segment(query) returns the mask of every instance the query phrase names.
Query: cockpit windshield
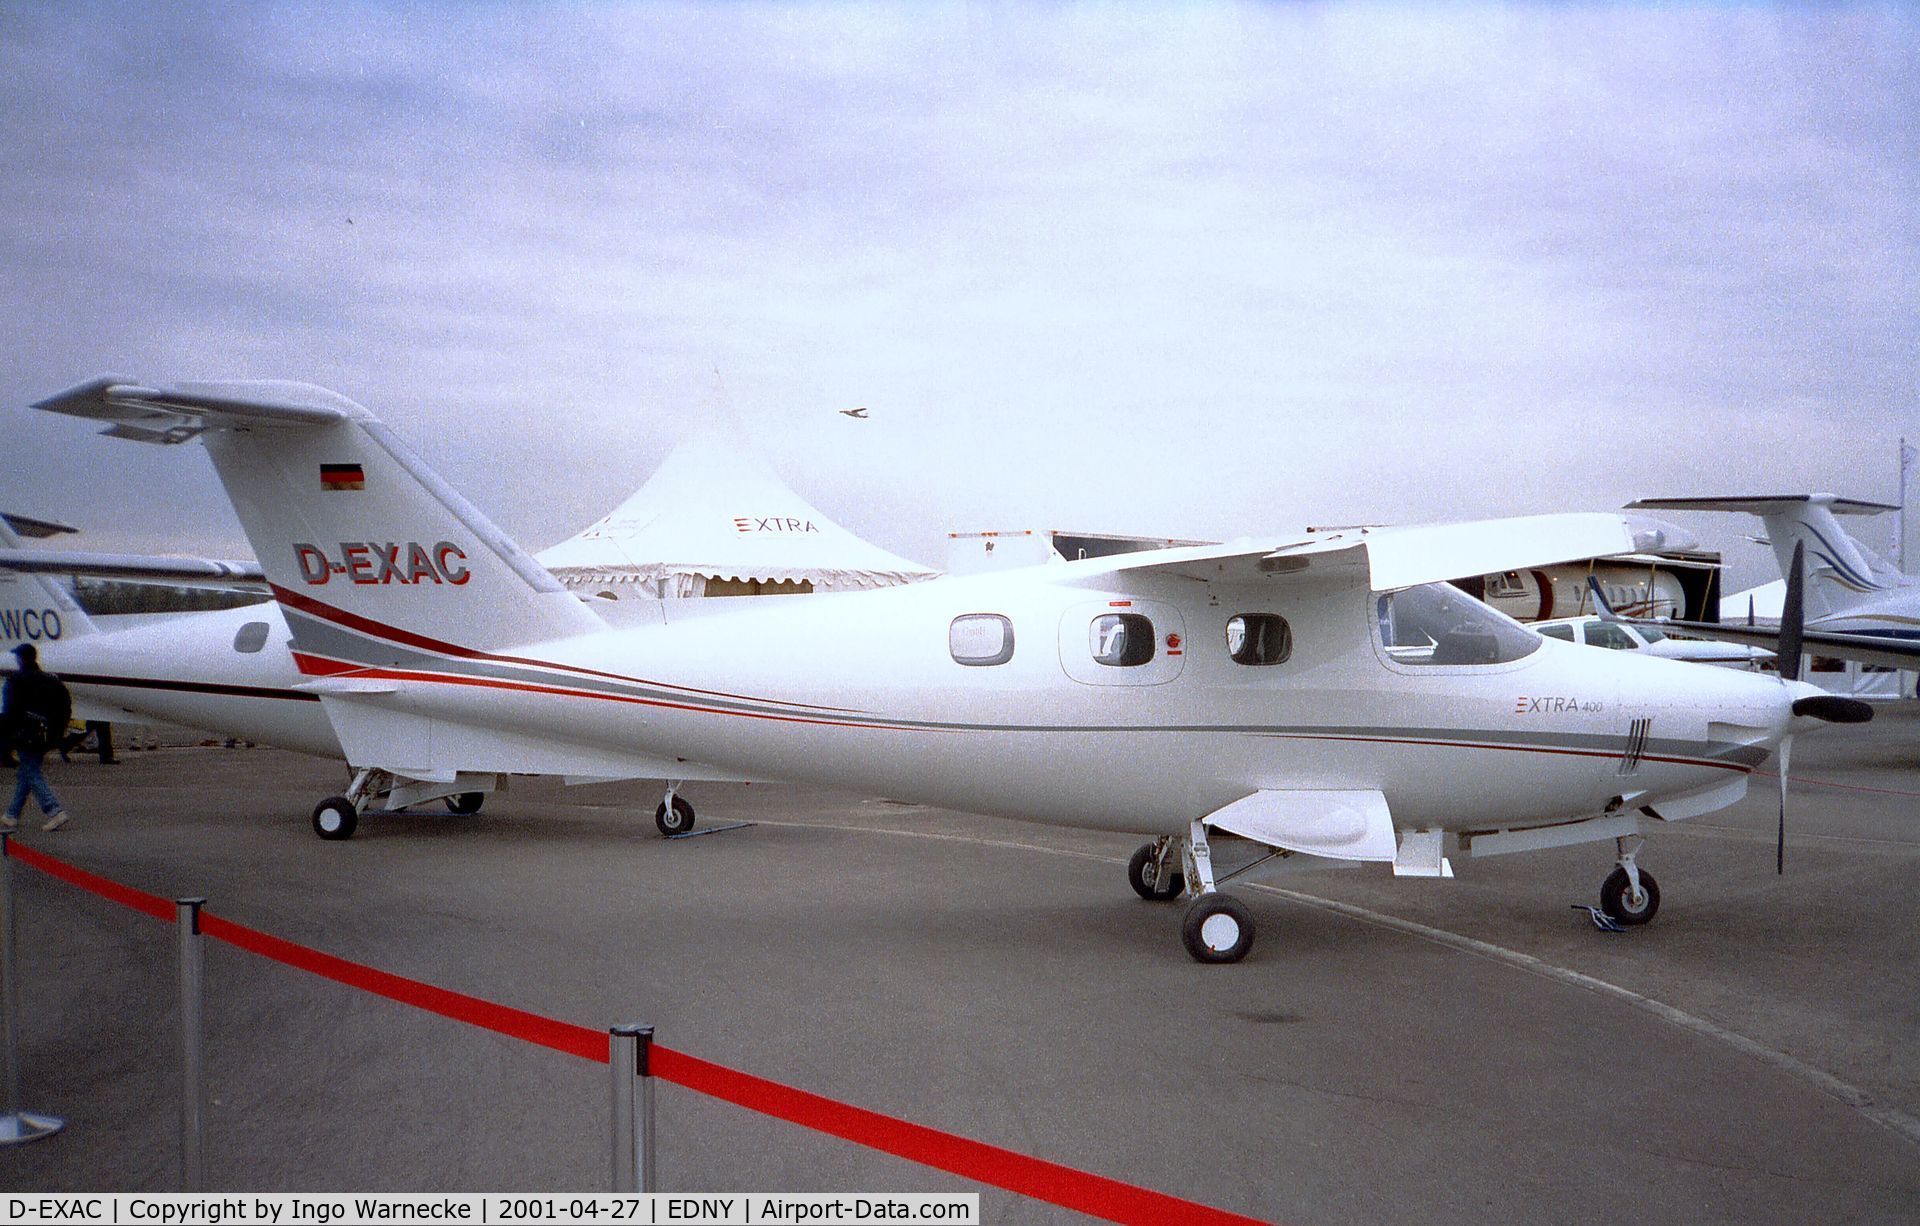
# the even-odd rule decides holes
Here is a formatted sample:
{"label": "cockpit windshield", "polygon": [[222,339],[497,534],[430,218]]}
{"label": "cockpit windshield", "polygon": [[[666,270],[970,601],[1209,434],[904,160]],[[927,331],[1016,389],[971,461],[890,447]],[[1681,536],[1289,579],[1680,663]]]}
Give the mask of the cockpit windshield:
{"label": "cockpit windshield", "polygon": [[1539,636],[1451,585],[1442,583],[1414,587],[1379,596],[1378,617],[1383,646],[1395,662],[1412,665],[1458,666],[1503,664],[1521,659],[1539,648]]}

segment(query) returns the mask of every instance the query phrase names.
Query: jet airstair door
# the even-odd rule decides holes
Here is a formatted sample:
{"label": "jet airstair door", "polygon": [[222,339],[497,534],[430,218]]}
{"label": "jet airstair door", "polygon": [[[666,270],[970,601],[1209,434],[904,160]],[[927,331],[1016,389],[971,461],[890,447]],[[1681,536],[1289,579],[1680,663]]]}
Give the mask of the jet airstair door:
{"label": "jet airstair door", "polygon": [[1064,671],[1074,680],[1091,685],[1144,686],[1162,684],[1180,676],[1188,647],[1185,622],[1177,607],[1153,600],[1118,599],[1072,607],[1061,619],[1058,645]]}

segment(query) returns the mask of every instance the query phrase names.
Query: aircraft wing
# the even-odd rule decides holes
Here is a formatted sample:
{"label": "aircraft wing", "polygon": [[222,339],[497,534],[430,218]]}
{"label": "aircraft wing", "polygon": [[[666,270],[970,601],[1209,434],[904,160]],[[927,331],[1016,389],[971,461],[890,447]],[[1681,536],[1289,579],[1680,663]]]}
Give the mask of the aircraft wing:
{"label": "aircraft wing", "polygon": [[[1802,637],[1804,652],[1887,667],[1912,670],[1920,669],[1920,640],[1883,635],[1806,630]],[[1742,644],[1778,651],[1779,627],[1762,624],[1749,626],[1741,623],[1712,623],[1617,617],[1607,618],[1603,612],[1602,619],[1655,628],[1673,634]]]}
{"label": "aircraft wing", "polygon": [[266,588],[263,573],[258,562],[189,558],[174,558],[67,551],[0,548],[0,570],[23,574],[70,575],[191,587],[253,587]]}
{"label": "aircraft wing", "polygon": [[211,427],[251,426],[258,427],[317,425],[365,417],[365,411],[339,395],[314,386],[289,381],[189,382],[155,388],[119,376],[104,375],[33,404],[36,409],[107,422],[106,435],[159,444],[184,443]]}
{"label": "aircraft wing", "polygon": [[1219,545],[1142,552],[1090,560],[1083,565],[1089,575],[1159,571],[1193,579],[1239,581],[1295,575],[1366,583],[1373,591],[1388,591],[1462,577],[1635,552],[1633,532],[1625,517],[1611,513],[1569,513],[1449,524],[1344,529],[1285,541],[1237,541]]}

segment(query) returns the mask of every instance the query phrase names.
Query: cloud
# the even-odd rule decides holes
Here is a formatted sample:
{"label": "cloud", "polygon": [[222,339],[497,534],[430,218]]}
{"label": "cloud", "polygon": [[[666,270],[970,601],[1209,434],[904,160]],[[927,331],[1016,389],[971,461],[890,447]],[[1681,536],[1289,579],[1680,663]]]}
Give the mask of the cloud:
{"label": "cloud", "polygon": [[[0,303],[14,354],[0,385],[16,406],[108,367],[155,379],[236,374],[318,381],[367,402],[517,536],[539,546],[592,519],[640,482],[689,419],[719,367],[747,427],[809,498],[885,546],[937,562],[944,530],[1032,525],[1218,536],[1319,521],[1495,514],[1718,489],[1725,456],[1742,455],[1742,481],[1889,496],[1862,463],[1911,428],[1917,332],[1915,18],[1903,9],[1174,6],[136,6],[13,7],[0,16],[0,110],[16,167],[0,185],[0,258],[23,291]],[[239,542],[201,464],[80,437],[74,423],[22,421],[13,437],[45,461],[9,483],[9,498],[101,531],[164,537],[150,492],[165,489],[180,541]],[[869,403],[875,419],[850,436],[835,409]]]}

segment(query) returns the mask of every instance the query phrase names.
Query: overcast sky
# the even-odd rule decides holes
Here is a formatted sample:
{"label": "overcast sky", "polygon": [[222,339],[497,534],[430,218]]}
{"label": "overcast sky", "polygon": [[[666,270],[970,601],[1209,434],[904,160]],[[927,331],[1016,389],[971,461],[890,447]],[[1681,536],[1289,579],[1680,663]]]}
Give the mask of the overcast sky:
{"label": "overcast sky", "polygon": [[[1913,6],[1041,5],[352,5],[0,3],[0,326],[6,455],[0,507],[85,526],[74,546],[245,553],[203,453],[107,441],[25,404],[102,371],[155,380],[289,377],[333,388],[371,407],[517,538],[537,549],[574,532],[632,491],[713,401],[716,369],[739,423],[801,494],[876,543],[939,565],[947,530],[1048,527],[1216,538],[1320,524],[1611,508],[1634,496],[1824,489],[1881,501],[1897,495],[1896,438],[1920,436],[1920,25]],[[1757,524],[1688,519],[1747,582],[1772,577],[1770,555],[1738,539]]]}

